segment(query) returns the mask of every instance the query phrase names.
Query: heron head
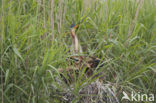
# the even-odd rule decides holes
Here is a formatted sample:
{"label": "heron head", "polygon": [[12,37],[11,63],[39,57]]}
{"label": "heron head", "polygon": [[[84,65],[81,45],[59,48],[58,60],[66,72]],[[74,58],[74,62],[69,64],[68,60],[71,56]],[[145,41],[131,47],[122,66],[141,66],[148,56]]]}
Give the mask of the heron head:
{"label": "heron head", "polygon": [[72,24],[70,27],[71,30],[76,30],[77,29],[79,25],[78,24],[74,25],[76,24]]}

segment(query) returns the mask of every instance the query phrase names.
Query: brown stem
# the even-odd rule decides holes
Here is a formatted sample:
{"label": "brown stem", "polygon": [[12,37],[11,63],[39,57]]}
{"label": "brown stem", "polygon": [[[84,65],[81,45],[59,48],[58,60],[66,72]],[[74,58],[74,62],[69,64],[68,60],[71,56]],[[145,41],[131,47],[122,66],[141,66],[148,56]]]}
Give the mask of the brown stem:
{"label": "brown stem", "polygon": [[62,0],[59,0],[59,4],[58,17],[59,20],[58,25],[58,32],[60,33],[61,32],[62,24],[62,14],[63,16],[62,12],[63,2]]}
{"label": "brown stem", "polygon": [[54,0],[51,0],[51,30],[52,28],[51,40],[53,39],[54,31]]}

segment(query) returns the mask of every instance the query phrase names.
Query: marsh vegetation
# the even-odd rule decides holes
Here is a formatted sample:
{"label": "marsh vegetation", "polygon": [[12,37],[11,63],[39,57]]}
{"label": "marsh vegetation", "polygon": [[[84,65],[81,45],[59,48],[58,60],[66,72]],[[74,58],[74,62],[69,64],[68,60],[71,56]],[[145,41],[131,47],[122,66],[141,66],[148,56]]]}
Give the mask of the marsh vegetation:
{"label": "marsh vegetation", "polygon": [[91,1],[87,0],[0,0],[0,79],[0,103],[60,103],[64,102],[61,92],[64,88],[68,88],[73,97],[71,101],[74,103],[80,102],[82,96],[78,93],[84,86],[89,85],[97,79],[93,79],[87,78],[84,80],[81,74],[72,85],[73,90],[68,84],[64,83],[58,72],[58,68],[67,68],[68,66],[67,58],[72,55],[69,51],[72,41],[70,35],[70,25],[74,23],[76,24],[86,16],[88,17],[80,24],[79,28],[76,32],[83,50],[83,54],[89,56],[94,56],[101,59],[103,62],[103,67],[100,69],[104,77],[103,84],[109,84],[109,88],[113,90],[116,96],[120,101],[123,95],[122,92],[124,91],[129,94],[133,91],[145,94],[156,93],[156,18],[156,0],[95,0]]}

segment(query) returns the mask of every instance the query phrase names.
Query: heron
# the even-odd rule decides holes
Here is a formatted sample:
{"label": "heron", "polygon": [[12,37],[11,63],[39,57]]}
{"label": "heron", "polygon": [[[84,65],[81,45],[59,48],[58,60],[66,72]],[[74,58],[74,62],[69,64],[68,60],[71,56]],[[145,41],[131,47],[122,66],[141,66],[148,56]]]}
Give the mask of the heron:
{"label": "heron", "polygon": [[[69,67],[68,67],[64,69],[60,68],[59,71],[60,73],[64,73],[62,72],[66,71],[72,79],[73,75],[72,77],[73,73],[73,72],[77,71],[76,72],[82,71],[83,68],[87,69],[85,70],[85,74],[87,77],[91,77],[93,75],[94,71],[94,69],[98,67],[102,67],[104,65],[100,63],[102,62],[101,59],[98,58],[94,56],[89,56],[79,55],[80,53],[83,54],[83,51],[81,45],[79,44],[79,40],[77,35],[76,34],[76,30],[79,26],[80,23],[77,24],[75,25],[76,24],[72,24],[70,27],[70,34],[72,41],[72,45],[70,51],[73,54],[75,54],[71,56],[66,59],[68,64],[69,64]],[[101,66],[98,66],[99,65]],[[63,75],[62,76],[63,78]],[[64,79],[65,81],[65,78]]]}

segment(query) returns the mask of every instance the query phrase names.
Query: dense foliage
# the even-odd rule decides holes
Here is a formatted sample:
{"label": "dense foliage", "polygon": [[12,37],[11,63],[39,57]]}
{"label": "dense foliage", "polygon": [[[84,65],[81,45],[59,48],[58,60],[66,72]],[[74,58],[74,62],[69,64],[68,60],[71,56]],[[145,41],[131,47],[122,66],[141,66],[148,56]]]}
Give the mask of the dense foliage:
{"label": "dense foliage", "polygon": [[[59,86],[55,79],[58,76],[57,69],[67,67],[66,59],[70,54],[68,53],[69,49],[69,45],[71,45],[71,40],[69,31],[71,23],[77,23],[87,16],[87,17],[76,32],[86,55],[94,55],[104,60],[104,67],[102,67],[105,77],[104,83],[111,83],[114,90],[115,88],[119,101],[122,96],[122,92],[123,90],[130,93],[132,89],[137,92],[150,93],[156,93],[156,19],[156,0],[142,0],[138,1],[132,0],[94,0],[92,1],[84,0],[14,0],[1,0],[0,3],[0,69],[1,73],[0,92],[0,103],[48,103],[61,102],[60,97],[57,91],[68,85]],[[74,94],[75,94],[80,84],[76,84]]]}

